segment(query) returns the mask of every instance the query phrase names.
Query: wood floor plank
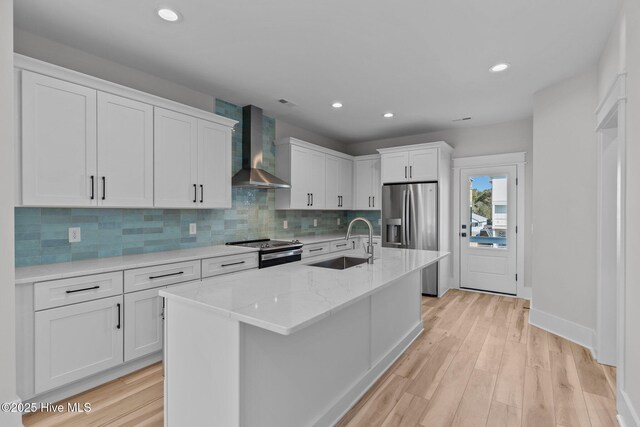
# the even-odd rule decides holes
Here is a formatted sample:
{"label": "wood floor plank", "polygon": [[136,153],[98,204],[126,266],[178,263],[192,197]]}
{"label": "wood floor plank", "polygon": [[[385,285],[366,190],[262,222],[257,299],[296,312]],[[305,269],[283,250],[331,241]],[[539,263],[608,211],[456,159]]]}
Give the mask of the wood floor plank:
{"label": "wood floor plank", "polygon": [[616,375],[616,368],[611,366],[605,365],[601,365],[602,368],[613,395],[615,399],[617,395],[617,390],[616,386],[617,382]]}
{"label": "wood floor plank", "polygon": [[435,328],[425,333],[423,339],[412,349],[408,352],[407,356],[398,366],[394,373],[404,377],[414,379],[422,368],[432,355],[440,342],[445,336],[445,331]]}
{"label": "wood floor plank", "polygon": [[478,357],[475,368],[496,374],[498,373],[501,364],[504,347],[506,342],[507,330],[506,326],[493,324],[490,328],[489,332]]}
{"label": "wood floor plank", "polygon": [[568,354],[572,355],[571,346],[569,341],[557,335],[548,332],[548,343],[550,352]]}
{"label": "wood floor plank", "polygon": [[616,405],[614,400],[609,398],[587,392],[583,392],[592,427],[617,427],[618,425],[616,418]]}
{"label": "wood floor plank", "polygon": [[384,427],[417,426],[425,413],[428,403],[428,401],[417,396],[405,393],[398,402],[389,414],[381,426]]}
{"label": "wood floor plank", "polygon": [[461,351],[475,354],[479,354],[482,349],[487,337],[489,330],[489,325],[483,321],[482,317],[476,316],[476,319],[472,327],[463,341],[459,351]]}
{"label": "wood floor plank", "polygon": [[511,318],[510,322],[510,326],[507,340],[520,343],[526,343],[528,338],[528,315],[529,311],[521,307],[517,307],[514,312]]}
{"label": "wood floor plank", "polygon": [[557,423],[566,427],[577,427],[588,426],[590,422],[575,364],[573,357],[570,354],[550,352],[551,375],[553,390],[555,414]]}
{"label": "wood floor plank", "polygon": [[362,408],[347,425],[350,427],[365,427],[380,426],[385,420],[388,415],[396,405],[405,392],[405,388],[408,381],[406,378],[392,374],[387,379]]}
{"label": "wood floor plank", "polygon": [[503,404],[494,400],[492,403],[488,416],[486,427],[521,427],[521,409],[511,406]]}
{"label": "wood floor plank", "polygon": [[539,367],[546,370],[550,370],[549,349],[547,337],[548,333],[541,329],[534,326],[529,326],[529,336],[527,342],[527,366],[532,367]]}
{"label": "wood floor plank", "polygon": [[544,369],[537,367],[526,367],[525,372],[525,381],[523,405],[522,416],[522,427],[556,427],[552,382],[550,372]]}
{"label": "wood floor plank", "polygon": [[438,345],[433,354],[425,364],[417,375],[411,382],[407,390],[411,394],[430,400],[455,355],[460,344],[460,340],[453,337],[445,337]]}
{"label": "wood floor plank", "polygon": [[509,341],[507,341],[503,352],[501,366],[498,375],[494,397],[495,400],[501,403],[519,408],[522,408],[523,400],[526,354],[526,345]]}
{"label": "wood floor plank", "polygon": [[571,347],[581,385],[583,391],[602,396],[611,399],[615,398],[608,383],[602,368],[593,358],[589,350],[575,343],[571,343]]}
{"label": "wood floor plank", "polygon": [[430,401],[425,414],[421,422],[422,425],[428,427],[449,426],[453,420],[455,413],[462,398],[463,394],[473,370],[477,356],[474,354],[458,352],[452,361],[437,389]]}
{"label": "wood floor plank", "polygon": [[490,408],[497,375],[484,371],[474,369],[469,380],[461,401],[455,414],[452,426],[459,427],[473,427],[485,424],[487,419]]}

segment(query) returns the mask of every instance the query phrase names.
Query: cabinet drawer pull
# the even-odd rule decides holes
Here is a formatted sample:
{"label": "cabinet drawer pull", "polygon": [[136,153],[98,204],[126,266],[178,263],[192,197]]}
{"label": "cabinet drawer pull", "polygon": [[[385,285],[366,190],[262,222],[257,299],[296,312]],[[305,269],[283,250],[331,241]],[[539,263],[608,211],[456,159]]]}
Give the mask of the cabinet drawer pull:
{"label": "cabinet drawer pull", "polygon": [[102,178],[102,200],[105,200],[106,198],[106,178],[104,175]]}
{"label": "cabinet drawer pull", "polygon": [[307,193],[307,206],[310,206],[310,199],[311,201],[310,197],[310,193]]}
{"label": "cabinet drawer pull", "polygon": [[98,289],[101,287],[98,285],[95,286],[86,288],[71,290],[66,290],[66,294],[70,294],[78,292],[87,291],[97,289]]}
{"label": "cabinet drawer pull", "polygon": [[405,178],[407,178],[407,166],[405,166],[404,169],[405,174]]}
{"label": "cabinet drawer pull", "polygon": [[372,199],[372,207],[375,207],[375,196],[373,196]]}
{"label": "cabinet drawer pull", "polygon": [[409,169],[409,177],[412,178],[412,166],[410,166]]}
{"label": "cabinet drawer pull", "polygon": [[238,262],[230,263],[226,264],[222,264],[221,267],[225,267],[239,265],[243,264],[247,261],[240,261]]}
{"label": "cabinet drawer pull", "polygon": [[193,203],[197,203],[197,184],[193,184],[194,190],[194,198]]}
{"label": "cabinet drawer pull", "polygon": [[318,248],[314,249],[310,249],[309,252],[312,252],[321,251],[325,248]]}
{"label": "cabinet drawer pull", "polygon": [[121,329],[121,304],[119,303],[117,303],[117,312],[118,322],[116,327],[117,329]]}
{"label": "cabinet drawer pull", "polygon": [[170,273],[162,275],[153,276],[149,276],[150,281],[151,280],[160,278],[164,278],[174,276],[184,275],[184,271],[179,271],[181,272]]}
{"label": "cabinet drawer pull", "polygon": [[311,206],[313,206],[314,202],[313,193],[311,193]]}
{"label": "cabinet drawer pull", "polygon": [[371,207],[371,196],[369,196],[368,200],[369,198],[369,207]]}
{"label": "cabinet drawer pull", "polygon": [[203,203],[204,195],[203,185],[201,183],[200,187],[201,195],[200,199],[200,203]]}
{"label": "cabinet drawer pull", "polygon": [[95,199],[95,179],[94,175],[92,175],[90,176],[91,184],[91,194],[90,199],[93,200]]}
{"label": "cabinet drawer pull", "polygon": [[347,243],[343,243],[345,244],[337,244],[336,247],[343,247],[347,246]]}

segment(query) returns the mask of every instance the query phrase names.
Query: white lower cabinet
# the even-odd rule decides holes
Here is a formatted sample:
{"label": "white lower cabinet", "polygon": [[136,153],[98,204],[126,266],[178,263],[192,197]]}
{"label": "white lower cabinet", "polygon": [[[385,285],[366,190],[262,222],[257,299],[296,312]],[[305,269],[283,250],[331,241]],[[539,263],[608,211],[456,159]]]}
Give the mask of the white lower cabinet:
{"label": "white lower cabinet", "polygon": [[80,379],[123,363],[123,296],[107,298],[35,312],[35,393],[41,393]]}
{"label": "white lower cabinet", "polygon": [[124,334],[124,361],[126,362],[161,350],[163,345],[163,324],[164,320],[163,305],[163,298],[158,295],[160,288],[146,290],[125,294],[124,299],[124,317],[125,321]]}

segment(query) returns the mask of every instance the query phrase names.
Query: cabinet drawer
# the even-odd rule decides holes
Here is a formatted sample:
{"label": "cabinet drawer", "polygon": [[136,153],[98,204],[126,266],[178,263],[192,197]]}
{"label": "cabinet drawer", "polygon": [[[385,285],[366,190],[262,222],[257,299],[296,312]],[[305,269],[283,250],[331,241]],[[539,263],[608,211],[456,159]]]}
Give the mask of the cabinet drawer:
{"label": "cabinet drawer", "polygon": [[250,253],[246,254],[211,258],[202,260],[202,278],[209,277],[218,275],[250,269],[258,267],[258,253]]}
{"label": "cabinet drawer", "polygon": [[103,298],[121,294],[123,290],[123,275],[121,271],[116,272],[93,275],[35,283],[34,288],[34,307],[35,311]]}
{"label": "cabinet drawer", "polygon": [[305,245],[303,246],[303,250],[302,259],[306,258],[321,255],[326,254],[331,252],[331,246],[330,242],[323,242],[325,243],[320,243]]}
{"label": "cabinet drawer", "polygon": [[335,252],[339,251],[350,250],[355,249],[355,239],[351,239],[347,240],[339,240],[330,242],[330,244],[331,252]]}
{"label": "cabinet drawer", "polygon": [[138,269],[126,270],[124,274],[124,287],[126,293],[130,292],[153,288],[200,279],[200,261],[195,260],[185,262],[166,264]]}

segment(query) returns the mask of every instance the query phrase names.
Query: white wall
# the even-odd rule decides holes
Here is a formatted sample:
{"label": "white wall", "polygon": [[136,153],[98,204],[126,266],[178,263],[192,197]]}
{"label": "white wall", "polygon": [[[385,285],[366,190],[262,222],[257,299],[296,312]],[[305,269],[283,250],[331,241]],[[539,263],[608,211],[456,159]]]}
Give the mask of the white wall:
{"label": "white wall", "polygon": [[[14,281],[14,231],[13,192],[13,98],[13,30],[13,0],[0,0],[0,93],[4,94],[0,98],[0,258],[0,344],[0,402],[11,402],[17,399],[15,387],[15,304]],[[16,414],[0,412],[0,425],[6,426],[19,425],[20,417]]]}
{"label": "white wall", "polygon": [[553,331],[591,347],[596,323],[596,155],[595,110],[597,99],[597,73],[594,67],[588,71],[560,82],[542,90],[534,95],[533,148],[535,163],[533,181],[533,219],[534,225],[533,248],[533,292],[530,319],[537,323],[544,320],[547,328],[552,321],[561,322],[563,328],[572,328],[569,332],[564,329]]}
{"label": "white wall", "polygon": [[304,141],[342,152],[346,152],[346,147],[344,143],[335,140],[299,127],[289,123],[281,119],[276,119],[276,140],[286,137],[292,137],[300,139]]}
{"label": "white wall", "polygon": [[452,129],[396,138],[390,138],[346,145],[347,153],[354,155],[361,155],[377,153],[376,149],[438,141],[444,141],[454,147],[453,158],[498,154],[516,152],[526,152],[527,163],[526,168],[525,203],[525,223],[521,230],[526,233],[524,256],[525,266],[524,282],[527,287],[531,287],[531,246],[532,190],[533,152],[533,122],[531,118],[485,126],[463,126]]}

